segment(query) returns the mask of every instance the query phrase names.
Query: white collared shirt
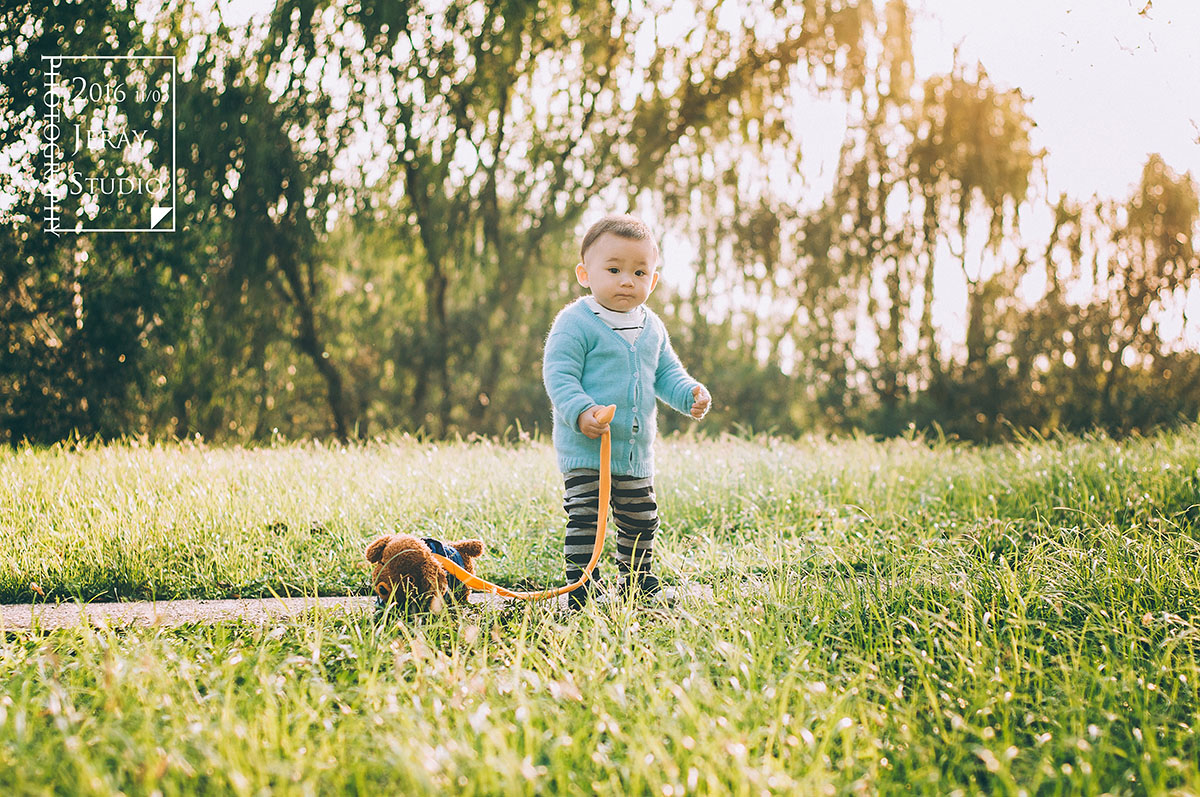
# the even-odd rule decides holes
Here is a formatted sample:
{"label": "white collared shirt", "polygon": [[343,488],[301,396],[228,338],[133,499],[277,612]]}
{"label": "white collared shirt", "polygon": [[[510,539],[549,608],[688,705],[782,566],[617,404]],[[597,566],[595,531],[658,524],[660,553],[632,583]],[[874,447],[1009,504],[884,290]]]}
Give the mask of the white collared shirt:
{"label": "white collared shirt", "polygon": [[644,306],[640,305],[630,311],[622,312],[610,310],[602,306],[591,294],[583,298],[589,309],[630,344],[634,344],[644,327],[646,319],[646,311]]}

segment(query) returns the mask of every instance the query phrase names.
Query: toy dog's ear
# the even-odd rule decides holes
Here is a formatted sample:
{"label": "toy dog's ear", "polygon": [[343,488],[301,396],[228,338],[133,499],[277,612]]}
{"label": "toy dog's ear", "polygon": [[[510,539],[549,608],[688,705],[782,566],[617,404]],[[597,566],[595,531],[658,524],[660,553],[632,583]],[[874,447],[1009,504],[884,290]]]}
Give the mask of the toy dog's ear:
{"label": "toy dog's ear", "polygon": [[484,544],[481,540],[475,539],[471,539],[452,543],[451,546],[457,550],[463,556],[467,558],[474,558],[480,556],[484,549]]}
{"label": "toy dog's ear", "polygon": [[391,538],[389,534],[377,539],[366,547],[365,556],[368,561],[373,563],[377,563],[381,561],[384,550]]}

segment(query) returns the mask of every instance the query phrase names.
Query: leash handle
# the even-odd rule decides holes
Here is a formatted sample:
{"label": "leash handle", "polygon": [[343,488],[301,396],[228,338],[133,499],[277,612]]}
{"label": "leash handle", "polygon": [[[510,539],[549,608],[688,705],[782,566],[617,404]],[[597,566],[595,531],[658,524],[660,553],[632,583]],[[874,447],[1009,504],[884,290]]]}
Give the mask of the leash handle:
{"label": "leash handle", "polygon": [[[605,431],[601,437],[598,516],[595,542],[591,557],[582,575],[576,582],[557,588],[541,591],[513,591],[471,574],[451,560],[438,554],[433,554],[433,558],[448,572],[456,577],[469,589],[522,600],[535,600],[555,597],[578,589],[588,580],[601,555],[607,528],[607,516],[611,493],[611,431]],[[597,414],[596,418],[600,423],[609,424],[615,416],[616,405],[607,405]]]}

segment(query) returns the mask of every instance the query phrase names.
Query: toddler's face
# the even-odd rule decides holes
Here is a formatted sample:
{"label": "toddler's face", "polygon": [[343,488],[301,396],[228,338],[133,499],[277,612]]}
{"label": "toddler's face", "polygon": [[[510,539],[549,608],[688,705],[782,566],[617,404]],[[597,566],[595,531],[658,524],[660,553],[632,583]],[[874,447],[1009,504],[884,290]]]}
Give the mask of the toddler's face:
{"label": "toddler's face", "polygon": [[587,250],[583,262],[576,266],[576,273],[579,283],[590,290],[600,304],[611,311],[626,312],[644,303],[657,284],[657,251],[651,239],[631,239],[606,232],[594,241]]}

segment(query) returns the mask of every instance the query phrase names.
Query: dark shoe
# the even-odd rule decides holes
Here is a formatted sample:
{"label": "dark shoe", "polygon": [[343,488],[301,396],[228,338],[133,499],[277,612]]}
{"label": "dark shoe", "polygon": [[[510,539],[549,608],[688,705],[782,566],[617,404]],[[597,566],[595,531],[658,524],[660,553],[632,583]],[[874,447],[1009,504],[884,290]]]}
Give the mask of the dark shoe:
{"label": "dark shoe", "polygon": [[585,607],[588,601],[588,597],[586,586],[577,589],[567,594],[567,601],[568,609],[573,612],[580,611]]}
{"label": "dark shoe", "polygon": [[662,606],[669,605],[675,602],[675,590],[670,587],[663,587],[656,576],[648,572],[641,573],[630,573],[622,583],[620,593],[622,598],[629,598],[636,601]]}
{"label": "dark shoe", "polygon": [[585,607],[589,600],[594,598],[598,604],[604,603],[608,596],[603,578],[591,578],[578,588],[567,594],[567,604],[570,611],[580,611]]}
{"label": "dark shoe", "polygon": [[629,573],[623,581],[621,592],[622,596],[651,596],[658,593],[662,587],[656,576],[651,573],[642,573]]}

